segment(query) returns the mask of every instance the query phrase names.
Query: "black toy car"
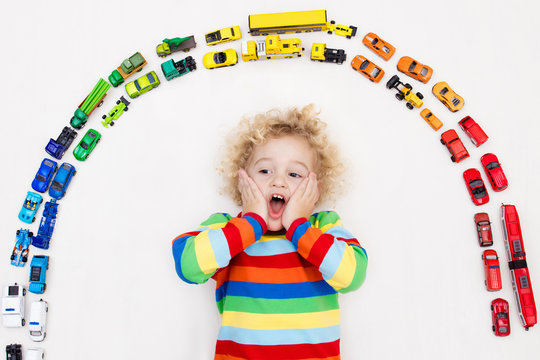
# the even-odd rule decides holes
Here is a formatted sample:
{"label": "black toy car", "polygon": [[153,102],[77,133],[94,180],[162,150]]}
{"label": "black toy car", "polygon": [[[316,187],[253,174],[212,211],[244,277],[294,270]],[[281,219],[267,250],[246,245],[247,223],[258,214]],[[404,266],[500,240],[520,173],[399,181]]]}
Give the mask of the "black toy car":
{"label": "black toy car", "polygon": [[11,345],[6,345],[6,356],[7,360],[22,360],[22,348],[21,344],[9,344]]}

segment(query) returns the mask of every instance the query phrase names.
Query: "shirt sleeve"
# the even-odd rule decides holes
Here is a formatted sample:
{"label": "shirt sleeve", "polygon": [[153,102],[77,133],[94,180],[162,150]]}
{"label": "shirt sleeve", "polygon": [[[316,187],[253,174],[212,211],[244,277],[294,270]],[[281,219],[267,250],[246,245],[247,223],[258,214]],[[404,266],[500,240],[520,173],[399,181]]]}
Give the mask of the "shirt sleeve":
{"label": "shirt sleeve", "polygon": [[266,223],[258,214],[248,213],[241,217],[232,217],[227,214],[219,213],[213,215],[201,225],[197,231],[185,233],[176,237],[172,243],[172,251],[177,274],[183,281],[193,284],[205,283],[216,271],[227,266],[231,259],[259,239],[267,231]]}
{"label": "shirt sleeve", "polygon": [[300,218],[294,221],[289,228],[286,236],[296,247],[299,254],[312,264],[318,268],[326,282],[337,291],[344,293],[358,289],[365,280],[368,258],[365,250],[355,237],[342,227],[341,220],[335,211],[326,211],[312,215],[309,221],[305,218]]}

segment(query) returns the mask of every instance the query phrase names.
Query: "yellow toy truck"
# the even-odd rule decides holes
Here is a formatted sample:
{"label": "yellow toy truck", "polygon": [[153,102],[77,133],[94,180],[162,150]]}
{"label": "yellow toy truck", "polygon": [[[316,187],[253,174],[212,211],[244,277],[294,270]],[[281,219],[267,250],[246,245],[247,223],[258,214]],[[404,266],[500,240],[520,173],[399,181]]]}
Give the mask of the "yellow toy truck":
{"label": "yellow toy truck", "polygon": [[259,60],[264,59],[286,58],[301,57],[304,49],[301,40],[297,38],[282,39],[277,35],[269,35],[263,40],[250,40],[242,42],[241,47],[241,53],[243,61]]}

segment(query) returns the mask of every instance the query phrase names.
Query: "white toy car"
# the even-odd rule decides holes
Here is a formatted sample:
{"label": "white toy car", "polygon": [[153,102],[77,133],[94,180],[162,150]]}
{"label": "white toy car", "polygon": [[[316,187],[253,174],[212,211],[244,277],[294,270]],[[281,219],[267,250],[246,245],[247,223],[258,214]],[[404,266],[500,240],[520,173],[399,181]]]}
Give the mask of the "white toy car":
{"label": "white toy car", "polygon": [[24,360],[42,360],[44,356],[43,349],[39,348],[31,348],[26,351],[25,354]]}
{"label": "white toy car", "polygon": [[2,308],[2,315],[3,325],[6,327],[21,327],[25,325],[24,312],[24,295],[26,295],[26,289],[21,285],[14,284],[12,285],[8,285],[3,287]]}
{"label": "white toy car", "polygon": [[48,307],[47,302],[41,300],[32,302],[29,323],[29,332],[31,340],[38,342],[43,341],[46,335],[46,314],[48,311]]}

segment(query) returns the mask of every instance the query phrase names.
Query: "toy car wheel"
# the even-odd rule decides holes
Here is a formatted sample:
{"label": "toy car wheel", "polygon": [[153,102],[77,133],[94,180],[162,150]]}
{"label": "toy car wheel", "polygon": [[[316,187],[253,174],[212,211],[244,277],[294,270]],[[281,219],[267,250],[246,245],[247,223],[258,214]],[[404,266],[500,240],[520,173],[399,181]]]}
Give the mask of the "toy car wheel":
{"label": "toy car wheel", "polygon": [[97,106],[97,107],[101,107],[103,105],[104,101],[102,100]]}
{"label": "toy car wheel", "polygon": [[113,125],[116,123],[112,122],[110,124],[111,126],[115,126]]}
{"label": "toy car wheel", "polygon": [[15,260],[15,256],[13,253],[10,258],[10,260]]}
{"label": "toy car wheel", "polygon": [[411,110],[413,109],[413,105],[410,103],[406,103],[406,107]]}
{"label": "toy car wheel", "polygon": [[35,220],[35,216],[32,220],[33,223]]}
{"label": "toy car wheel", "polygon": [[400,101],[404,99],[404,95],[402,93],[398,93],[394,95],[396,96],[395,97]]}
{"label": "toy car wheel", "polygon": [[33,237],[33,232],[29,232],[29,236],[28,234],[29,237]]}
{"label": "toy car wheel", "polygon": [[495,332],[495,327],[493,324],[492,329],[492,331]]}
{"label": "toy car wheel", "polygon": [[331,34],[332,34],[332,31],[329,31],[326,33]]}
{"label": "toy car wheel", "polygon": [[24,328],[25,324],[25,319],[22,319],[21,322],[21,326],[23,326]]}
{"label": "toy car wheel", "polygon": [[454,156],[451,156],[451,161],[454,162],[456,161]]}
{"label": "toy car wheel", "polygon": [[411,85],[407,83],[407,84],[404,85],[404,87],[408,89],[412,89],[412,86]]}
{"label": "toy car wheel", "polygon": [[386,88],[388,89],[392,89],[399,81],[399,77],[396,75],[394,75],[386,84]]}
{"label": "toy car wheel", "polygon": [[335,24],[335,21],[333,20],[329,23],[334,24]]}
{"label": "toy car wheel", "polygon": [[19,235],[20,234],[20,230],[17,230],[16,233],[16,235]]}
{"label": "toy car wheel", "polygon": [[26,264],[27,260],[27,256],[23,256],[22,261],[23,262],[25,262]]}
{"label": "toy car wheel", "polygon": [[119,100],[117,100],[116,103],[116,105],[119,105],[121,101]]}
{"label": "toy car wheel", "polygon": [[441,144],[446,145],[443,139],[440,139]]}
{"label": "toy car wheel", "polygon": [[424,97],[421,93],[417,92],[416,95],[417,95],[419,99],[423,99]]}
{"label": "toy car wheel", "polygon": [[129,109],[130,108],[126,107],[124,108],[124,112],[128,111]]}
{"label": "toy car wheel", "polygon": [[346,37],[347,39],[351,39],[351,36],[347,35]]}
{"label": "toy car wheel", "polygon": [[26,294],[26,289],[23,288],[23,296],[27,295]]}
{"label": "toy car wheel", "polygon": [[106,119],[106,117],[108,116],[104,115],[103,114],[102,119]]}

